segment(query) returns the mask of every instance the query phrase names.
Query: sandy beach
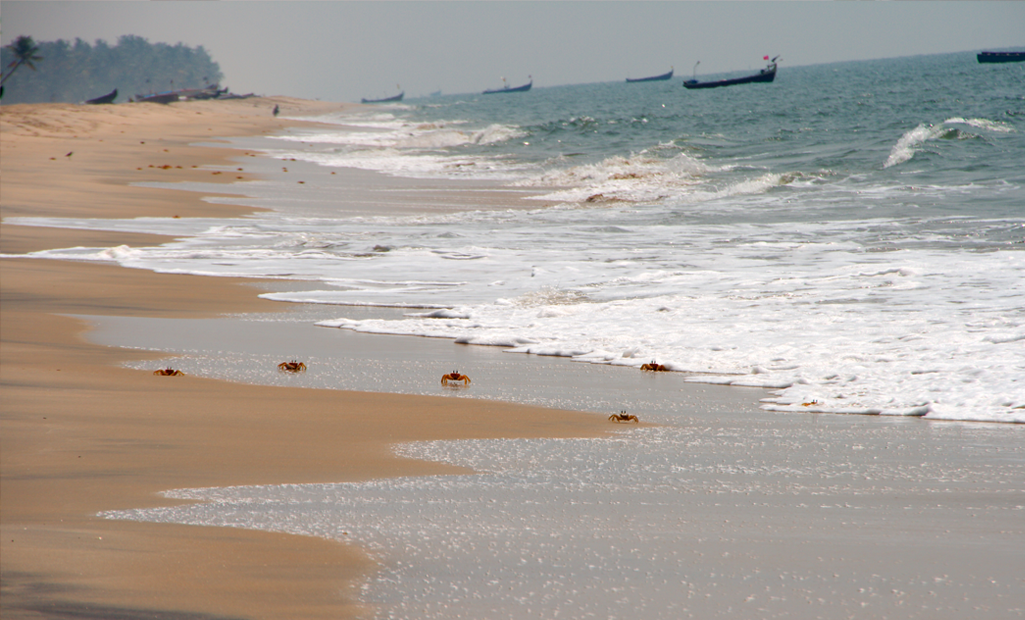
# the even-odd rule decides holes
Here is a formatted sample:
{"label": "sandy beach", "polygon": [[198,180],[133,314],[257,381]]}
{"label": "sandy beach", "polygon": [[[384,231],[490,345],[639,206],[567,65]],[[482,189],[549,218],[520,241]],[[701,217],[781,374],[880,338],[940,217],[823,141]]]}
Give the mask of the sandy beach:
{"label": "sandy beach", "polygon": [[[598,436],[610,427],[599,416],[472,400],[240,385],[192,377],[162,377],[117,366],[128,360],[156,359],[157,354],[96,346],[82,339],[85,323],[65,315],[209,317],[228,312],[279,311],[283,306],[256,298],[260,291],[245,281],[154,274],[105,265],[3,258],[2,268],[2,477],[2,605],[4,618],[74,617],[257,618],[340,618],[358,613],[350,587],[374,567],[360,549],[318,539],[239,530],[108,521],[95,516],[98,511],[171,504],[156,494],[171,488],[256,484],[344,481],[451,471],[452,467],[396,458],[388,448],[396,442],[425,439]],[[341,105],[277,98],[232,101],[104,106],[42,105],[2,107],[3,216],[110,217],[236,215],[253,209],[206,203],[198,193],[135,187],[129,183],[153,181],[232,181],[251,177],[233,159],[247,154],[192,144],[217,137],[267,134],[297,123],[272,117],[275,104],[288,116],[338,110]],[[68,246],[136,246],[160,243],[161,237],[2,225],[0,253],[11,254]]]}
{"label": "sandy beach", "polygon": [[[172,275],[105,264],[18,257],[43,248],[153,246],[169,240],[156,235],[20,226],[11,217],[235,217],[256,211],[243,196],[217,185],[278,173],[282,163],[245,150],[244,142],[305,124],[300,118],[340,110],[345,105],[276,97],[233,101],[103,106],[41,105],[0,107],[3,171],[0,276],[0,560],[3,618],[239,619],[385,617],[527,617],[522,603],[542,591],[549,604],[529,617],[756,618],[1021,618],[1024,613],[1022,426],[935,421],[915,417],[814,414],[814,406],[783,413],[758,408],[766,390],[689,382],[685,372],[648,373],[616,365],[579,363],[561,355],[507,355],[500,346],[459,346],[450,339],[391,336],[315,326],[317,320],[347,316],[401,316],[403,309],[272,302],[258,296],[308,282]],[[349,215],[402,214],[538,207],[529,189],[406,178],[289,160],[286,186],[332,174],[328,207]],[[465,391],[441,389],[436,367],[472,369],[474,385]],[[208,488],[233,498],[215,505],[166,497],[165,491]],[[321,363],[298,377],[277,372],[275,365],[297,353]],[[644,424],[616,425],[605,418],[624,403]],[[158,377],[152,372],[169,364],[185,368],[186,376]],[[514,439],[519,456],[502,461],[501,439]],[[289,507],[262,522],[261,501]],[[172,189],[183,180],[204,191]]]}

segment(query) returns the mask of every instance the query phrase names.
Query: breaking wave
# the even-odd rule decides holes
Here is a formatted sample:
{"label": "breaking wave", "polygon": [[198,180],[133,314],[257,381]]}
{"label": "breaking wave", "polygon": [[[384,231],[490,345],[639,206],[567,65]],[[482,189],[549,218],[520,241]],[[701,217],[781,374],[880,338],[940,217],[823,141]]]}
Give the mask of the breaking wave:
{"label": "breaking wave", "polygon": [[978,137],[976,133],[960,131],[956,126],[961,125],[977,129],[1001,133],[1009,133],[1014,131],[1013,127],[1000,122],[983,119],[966,119],[958,117],[954,117],[946,120],[939,125],[921,124],[902,135],[893,147],[883,167],[888,168],[905,162],[913,158],[921,145],[931,140],[946,138],[973,138]]}

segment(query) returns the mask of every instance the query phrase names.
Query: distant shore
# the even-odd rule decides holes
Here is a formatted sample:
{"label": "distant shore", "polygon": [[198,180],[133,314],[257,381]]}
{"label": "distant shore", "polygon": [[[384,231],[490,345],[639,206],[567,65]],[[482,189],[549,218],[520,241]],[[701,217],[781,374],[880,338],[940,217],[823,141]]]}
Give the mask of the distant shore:
{"label": "distant shore", "polygon": [[[82,340],[83,323],[65,315],[200,317],[232,312],[279,311],[283,306],[259,299],[249,281],[157,274],[113,266],[7,257],[0,259],[0,383],[3,391],[0,442],[2,617],[153,617],[157,612],[239,618],[349,618],[361,612],[352,588],[376,566],[359,548],[314,539],[252,531],[109,521],[94,516],[100,511],[170,504],[158,492],[183,487],[365,480],[369,478],[451,472],[451,466],[398,459],[388,447],[401,441],[494,437],[581,437],[602,435],[611,428],[602,417],[476,400],[240,385],[188,376],[162,377],[117,365],[128,360],[158,359],[161,354],[100,347]],[[194,145],[221,137],[270,134],[302,123],[281,117],[315,115],[344,108],[336,104],[276,97],[243,100],[97,106],[60,104],[14,105],[0,107],[3,176],[2,217],[183,217],[239,215],[253,209],[204,202],[200,193],[132,186],[138,182],[227,182],[253,178],[237,160],[246,152]],[[57,247],[161,244],[159,236],[16,226],[0,224],[0,254],[18,254]]]}

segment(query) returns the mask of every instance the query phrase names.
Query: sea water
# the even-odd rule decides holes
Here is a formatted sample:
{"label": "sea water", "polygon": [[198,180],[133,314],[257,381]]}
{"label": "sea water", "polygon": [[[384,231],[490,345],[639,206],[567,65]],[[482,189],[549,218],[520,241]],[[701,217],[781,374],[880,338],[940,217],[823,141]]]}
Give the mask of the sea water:
{"label": "sea water", "polygon": [[[78,248],[36,253],[38,257],[105,261],[164,272],[263,278],[279,283],[265,297],[319,307],[310,321],[367,334],[409,334],[498,347],[512,353],[559,356],[634,383],[639,365],[655,360],[671,368],[673,380],[769,388],[762,410],[698,415],[684,403],[659,403],[658,427],[631,429],[609,439],[428,442],[395,447],[399,455],[463,465],[478,474],[340,484],[176,490],[168,496],[203,503],[105,514],[112,518],[267,529],[355,542],[372,552],[382,566],[364,585],[360,599],[392,618],[782,617],[1014,618],[1023,612],[1025,438],[1025,324],[1025,77],[1020,66],[977,65],[972,54],[959,54],[781,69],[775,83],[691,92],[671,83],[566,85],[501,96],[451,95],[323,117],[328,126],[235,144],[265,153],[266,181],[237,184],[238,202],[274,210],[232,220],[19,220],[24,224],[163,232],[182,239],[154,248]],[[437,188],[489,187],[517,202],[517,209],[470,208],[374,213],[395,192],[423,186],[423,202],[438,206]],[[395,184],[356,209],[331,172],[345,167],[393,176]],[[590,407],[606,407],[600,386],[583,398]]]}
{"label": "sea water", "polygon": [[[780,69],[775,83],[687,92],[678,81],[561,86],[502,96],[452,95],[322,117],[327,127],[299,130],[267,140],[238,141],[284,163],[271,180],[237,184],[238,201],[275,210],[235,220],[146,219],[122,221],[16,220],[21,223],[162,232],[184,238],[155,248],[79,248],[35,253],[41,257],[99,260],[164,272],[280,278],[283,286],[264,297],[287,302],[406,308],[405,317],[352,319],[343,308],[320,325],[375,333],[429,336],[535,354],[566,356],[581,362],[636,367],[653,360],[696,381],[772,388],[765,409],[914,416],[932,419],[1025,422],[1025,78],[1019,65],[979,65],[970,53]],[[326,170],[356,168],[426,182],[489,182],[537,209],[466,209],[397,216],[374,214],[373,202],[388,203],[388,191],[379,192],[356,214],[337,205],[346,199]],[[305,170],[305,184],[295,183],[297,170]]]}

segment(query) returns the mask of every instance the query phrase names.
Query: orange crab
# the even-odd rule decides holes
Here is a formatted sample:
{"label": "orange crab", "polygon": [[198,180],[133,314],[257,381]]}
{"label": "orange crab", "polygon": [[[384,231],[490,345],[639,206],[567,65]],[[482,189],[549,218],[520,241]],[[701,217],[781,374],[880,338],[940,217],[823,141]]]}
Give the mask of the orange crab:
{"label": "orange crab", "polygon": [[618,414],[614,414],[610,415],[608,419],[611,421],[620,422],[631,422],[639,423],[639,418],[635,415],[631,414],[627,414],[626,411],[623,411]]}
{"label": "orange crab", "polygon": [[643,371],[670,371],[665,365],[659,364],[654,360],[649,363],[644,364],[639,368]]}
{"label": "orange crab", "polygon": [[302,372],[306,371],[307,367],[303,362],[299,362],[295,360],[291,360],[293,361],[283,362],[278,365],[279,370],[289,372],[295,373]]}
{"label": "orange crab", "polygon": [[470,378],[466,375],[461,374],[457,371],[453,371],[453,372],[443,375],[441,379],[441,385],[447,385],[451,382],[463,382],[463,386],[469,385],[471,382]]}
{"label": "orange crab", "polygon": [[163,369],[159,369],[153,372],[154,375],[165,376],[183,376],[185,373],[179,370],[174,369],[169,367]]}

